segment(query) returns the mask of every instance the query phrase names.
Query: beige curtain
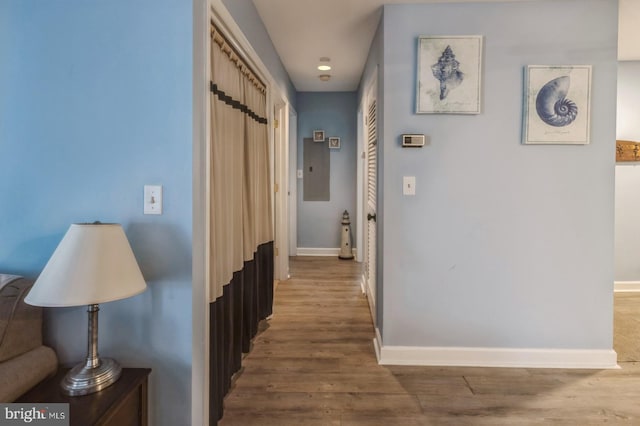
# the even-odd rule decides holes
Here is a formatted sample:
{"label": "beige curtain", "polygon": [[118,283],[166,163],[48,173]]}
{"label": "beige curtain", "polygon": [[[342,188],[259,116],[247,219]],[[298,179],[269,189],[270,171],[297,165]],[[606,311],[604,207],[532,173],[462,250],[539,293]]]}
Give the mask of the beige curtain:
{"label": "beige curtain", "polygon": [[[257,247],[273,239],[271,202],[270,195],[270,188],[269,149],[267,141],[267,126],[250,117],[245,117],[246,128],[245,143],[245,202],[246,206],[244,220],[245,229],[244,236],[244,260],[252,259]],[[251,81],[244,80],[247,107],[261,117],[266,117],[266,99],[264,91],[255,90]]]}
{"label": "beige curtain", "polygon": [[242,270],[245,261],[252,260],[259,245],[273,240],[268,139],[266,120],[266,88],[243,61],[226,42],[222,35],[212,28],[211,59],[211,104],[212,122],[210,148],[211,180],[210,184],[211,198],[211,260],[210,302],[214,301],[223,294],[223,287],[231,281],[235,272]]}

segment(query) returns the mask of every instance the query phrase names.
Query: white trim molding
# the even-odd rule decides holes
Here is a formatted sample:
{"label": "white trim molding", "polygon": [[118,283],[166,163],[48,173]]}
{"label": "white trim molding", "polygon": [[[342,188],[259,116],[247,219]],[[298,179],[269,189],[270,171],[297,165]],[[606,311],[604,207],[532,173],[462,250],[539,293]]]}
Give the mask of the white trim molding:
{"label": "white trim molding", "polygon": [[380,331],[378,327],[375,327],[375,336],[373,340],[374,347],[378,364],[385,365],[382,361],[381,363],[382,355],[382,339]]}
{"label": "white trim molding", "polygon": [[[337,257],[340,253],[341,248],[311,248],[297,247],[297,256],[327,256],[325,257],[333,256]],[[357,249],[353,248],[352,251],[355,258],[357,253]]]}
{"label": "white trim molding", "polygon": [[617,281],[615,282],[614,283],[614,292],[640,292],[640,281]]}
{"label": "white trim molding", "polygon": [[[370,288],[367,284],[366,279],[364,273],[361,276],[361,283],[360,281],[362,291],[367,299],[369,309],[373,324],[376,324],[376,308],[375,303],[376,301],[374,296],[371,292]],[[378,335],[380,333],[377,331]]]}
{"label": "white trim molding", "polygon": [[499,348],[449,347],[423,347],[383,346],[379,331],[376,328],[376,337],[373,341],[379,365],[445,366],[474,367],[542,368],[585,369],[614,369],[619,368],[617,364],[617,353],[613,350],[563,349],[533,349]]}
{"label": "white trim molding", "polygon": [[191,417],[192,425],[202,425],[209,420],[209,322],[208,261],[208,211],[208,165],[206,159],[208,155],[206,140],[209,140],[208,127],[209,78],[208,67],[209,13],[210,5],[209,0],[193,0],[193,78],[192,157],[193,170],[192,223],[192,357],[191,376]]}

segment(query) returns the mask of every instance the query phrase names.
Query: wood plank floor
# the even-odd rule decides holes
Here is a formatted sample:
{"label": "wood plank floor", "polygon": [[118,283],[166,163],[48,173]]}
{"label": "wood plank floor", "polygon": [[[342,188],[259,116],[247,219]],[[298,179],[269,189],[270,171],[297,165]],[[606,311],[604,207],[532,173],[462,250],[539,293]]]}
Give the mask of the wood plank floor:
{"label": "wood plank floor", "polygon": [[[359,267],[358,263],[330,258],[292,258],[292,279],[280,283],[276,291],[274,317],[263,325],[263,330],[256,338],[252,352],[244,359],[244,368],[225,402],[225,413],[220,426],[316,426],[513,425],[557,424],[562,425],[598,425],[603,424],[640,425],[640,362],[623,362],[619,370],[505,369],[495,368],[460,368],[381,366],[377,364],[372,342],[374,334],[366,300],[362,294],[358,283]],[[625,326],[616,321],[616,334],[625,333],[624,341],[637,348],[638,332],[633,319],[624,322],[633,330],[622,330]],[[624,310],[632,316],[633,296],[624,299]],[[640,297],[635,297],[636,307],[640,306]]]}

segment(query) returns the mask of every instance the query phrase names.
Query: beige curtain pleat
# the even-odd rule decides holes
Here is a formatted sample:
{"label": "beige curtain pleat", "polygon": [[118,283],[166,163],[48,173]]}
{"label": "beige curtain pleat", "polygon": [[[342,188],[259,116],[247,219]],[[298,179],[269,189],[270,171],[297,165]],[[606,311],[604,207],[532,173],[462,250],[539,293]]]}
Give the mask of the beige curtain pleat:
{"label": "beige curtain pleat", "polygon": [[[212,302],[223,294],[223,287],[232,280],[234,272],[242,270],[245,261],[252,260],[259,245],[271,241],[273,237],[271,203],[269,153],[267,125],[257,121],[246,113],[228,103],[212,92],[211,99],[212,126],[211,131],[211,178],[210,187],[211,195],[210,216],[211,239],[211,272],[210,293]],[[217,33],[212,33],[211,54],[211,80],[224,95],[245,105],[259,117],[267,117],[265,87]]]}
{"label": "beige curtain pleat", "polygon": [[256,185],[257,179],[257,161],[255,145],[251,141],[254,132],[249,121],[254,121],[249,118],[244,118],[247,125],[247,130],[244,141],[245,151],[245,165],[243,186],[244,190],[244,201],[246,208],[243,213],[244,229],[243,227],[244,260],[252,260],[257,239],[256,219],[255,219],[257,207],[257,189]]}
{"label": "beige curtain pleat", "polygon": [[[262,140],[266,141],[268,136],[267,133],[268,129],[266,125],[256,127],[256,148],[258,157],[257,166],[259,178],[257,184],[258,188],[257,193],[258,200],[257,209],[260,213],[256,219],[257,223],[257,246],[273,240],[273,223],[271,201],[272,190],[271,185],[270,155],[268,143],[257,143],[257,141]],[[265,94],[257,93],[256,106],[260,106],[261,110],[260,114],[266,114],[265,99]]]}

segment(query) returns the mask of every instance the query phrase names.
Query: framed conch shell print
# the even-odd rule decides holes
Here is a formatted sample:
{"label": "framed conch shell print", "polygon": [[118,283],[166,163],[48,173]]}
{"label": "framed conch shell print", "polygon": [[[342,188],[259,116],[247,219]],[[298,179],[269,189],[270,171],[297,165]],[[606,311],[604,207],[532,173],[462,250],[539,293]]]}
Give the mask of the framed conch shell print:
{"label": "framed conch shell print", "polygon": [[481,96],[482,54],[483,36],[419,36],[418,43],[416,113],[480,114],[481,110]]}
{"label": "framed conch shell print", "polygon": [[523,123],[523,144],[588,144],[590,140],[590,117],[591,81],[592,67],[588,65],[567,65],[559,66],[529,65],[525,70],[524,118]]}

